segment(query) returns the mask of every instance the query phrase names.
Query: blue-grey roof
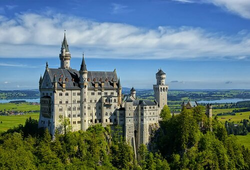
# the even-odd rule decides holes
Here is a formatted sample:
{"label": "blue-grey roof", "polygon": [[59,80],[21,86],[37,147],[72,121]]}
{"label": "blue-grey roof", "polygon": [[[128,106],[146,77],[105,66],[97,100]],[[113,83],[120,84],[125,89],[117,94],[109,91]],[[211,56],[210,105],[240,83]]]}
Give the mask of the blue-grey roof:
{"label": "blue-grey roof", "polygon": [[160,68],[156,74],[159,75],[165,75],[165,74]]}
{"label": "blue-grey roof", "polygon": [[[66,89],[80,89],[79,81],[80,81],[79,73],[80,72],[74,69],[64,69],[58,68],[60,69],[48,69],[48,71],[50,78],[51,82],[55,82],[55,79],[58,84],[57,87],[58,89],[62,89],[62,85],[63,81],[64,81],[66,85]],[[100,84],[104,83],[104,88],[107,89],[114,89],[114,84],[116,83],[117,85],[118,81],[117,77],[116,72],[111,72],[93,71],[88,71],[88,85],[89,89],[95,88],[95,84],[97,83],[98,84],[98,88],[102,88]]]}
{"label": "blue-grey roof", "polygon": [[134,106],[138,105],[149,106],[153,105],[157,105],[158,104],[154,101],[148,100],[134,100],[133,103]]}

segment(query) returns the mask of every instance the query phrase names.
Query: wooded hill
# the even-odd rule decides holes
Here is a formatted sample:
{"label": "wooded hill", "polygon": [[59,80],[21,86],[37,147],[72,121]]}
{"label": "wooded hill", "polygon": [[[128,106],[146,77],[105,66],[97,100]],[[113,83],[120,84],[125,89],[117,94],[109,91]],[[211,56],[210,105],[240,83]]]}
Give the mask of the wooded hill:
{"label": "wooded hill", "polygon": [[[37,129],[37,121],[32,119],[27,119],[26,124],[5,132],[0,135],[0,169],[97,169],[250,169],[250,151],[239,144],[235,136],[228,136],[225,128],[223,124],[215,119],[211,121],[204,114],[204,109],[201,105],[192,110],[188,110],[184,109],[179,115],[172,117],[168,108],[169,107],[165,107],[161,114],[163,120],[159,129],[155,132],[155,136],[151,139],[150,152],[144,144],[140,146],[137,160],[134,155],[133,150],[123,139],[120,127],[118,125],[112,132],[109,127],[104,128],[100,125],[92,126],[86,131],[71,132],[66,129],[66,134],[56,134],[53,140],[47,130]],[[210,131],[212,126],[213,131]]]}

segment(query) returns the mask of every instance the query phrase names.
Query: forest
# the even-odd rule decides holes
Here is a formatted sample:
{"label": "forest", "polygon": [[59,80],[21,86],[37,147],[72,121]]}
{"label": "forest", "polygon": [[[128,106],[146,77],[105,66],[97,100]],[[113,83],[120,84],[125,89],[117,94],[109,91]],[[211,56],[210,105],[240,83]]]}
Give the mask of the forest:
{"label": "forest", "polygon": [[60,134],[56,133],[54,137],[49,134],[48,130],[38,129],[37,120],[31,119],[27,119],[25,125],[20,125],[0,134],[0,169],[139,169],[215,169],[250,169],[250,150],[239,144],[235,135],[228,135],[227,131],[224,124],[215,119],[208,119],[204,112],[204,107],[200,106],[190,109],[183,109],[179,115],[171,116],[169,108],[165,106],[161,113],[162,120],[160,123],[160,127],[154,134],[149,145],[141,145],[138,150],[138,155],[136,158],[131,146],[124,140],[121,130],[121,127],[117,126],[112,131],[110,127],[103,127],[100,125],[92,126],[86,131],[71,132],[69,127],[65,126],[65,134]]}

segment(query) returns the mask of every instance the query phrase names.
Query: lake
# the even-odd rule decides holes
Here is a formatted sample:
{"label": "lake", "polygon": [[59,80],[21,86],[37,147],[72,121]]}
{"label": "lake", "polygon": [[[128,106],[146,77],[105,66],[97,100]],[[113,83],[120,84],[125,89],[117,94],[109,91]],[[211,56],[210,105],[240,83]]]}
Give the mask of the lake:
{"label": "lake", "polygon": [[204,103],[202,104],[207,103],[211,103],[209,104],[218,103],[218,104],[225,103],[236,103],[242,101],[250,101],[250,99],[245,99],[233,98],[231,99],[222,99],[218,100],[204,101],[198,101],[198,103]]}
{"label": "lake", "polygon": [[27,102],[35,102],[40,103],[40,98],[36,98],[38,99],[13,99],[7,100],[3,99],[2,101],[0,98],[0,103],[9,103],[11,101],[18,101],[25,100]]}

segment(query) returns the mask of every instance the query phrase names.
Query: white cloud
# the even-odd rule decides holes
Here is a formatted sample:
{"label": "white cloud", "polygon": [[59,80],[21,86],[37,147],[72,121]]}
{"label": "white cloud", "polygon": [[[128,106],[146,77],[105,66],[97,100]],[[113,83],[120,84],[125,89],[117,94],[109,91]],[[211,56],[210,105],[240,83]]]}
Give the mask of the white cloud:
{"label": "white cloud", "polygon": [[172,0],[175,1],[183,3],[195,3],[191,0]]}
{"label": "white cloud", "polygon": [[115,14],[121,13],[129,11],[127,8],[127,6],[120,4],[114,3],[110,4],[112,5],[112,13]]}
{"label": "white cloud", "polygon": [[0,66],[9,67],[19,67],[28,68],[26,67],[31,68],[37,68],[37,66],[31,66],[20,64],[14,64],[4,63],[0,63]]}
{"label": "white cloud", "polygon": [[240,33],[232,36],[227,36],[216,33],[210,33],[199,28],[185,27],[175,28],[160,26],[156,29],[145,29],[125,24],[102,22],[104,23],[96,22],[72,16],[67,16],[60,14],[49,13],[45,14],[24,13],[16,15],[12,20],[6,17],[0,16],[0,57],[57,57],[60,50],[60,46],[63,36],[63,30],[66,29],[70,50],[73,57],[80,57],[84,50],[86,57],[99,58],[119,58],[142,59],[165,59],[172,58],[176,59],[191,58],[228,58],[241,59],[239,56],[249,57],[250,51],[250,34],[244,29],[244,34]]}
{"label": "white cloud", "polygon": [[214,5],[222,8],[225,9],[225,10],[238,15],[244,18],[250,19],[250,0],[171,0],[173,1],[177,1],[183,3],[205,3],[212,4]]}

